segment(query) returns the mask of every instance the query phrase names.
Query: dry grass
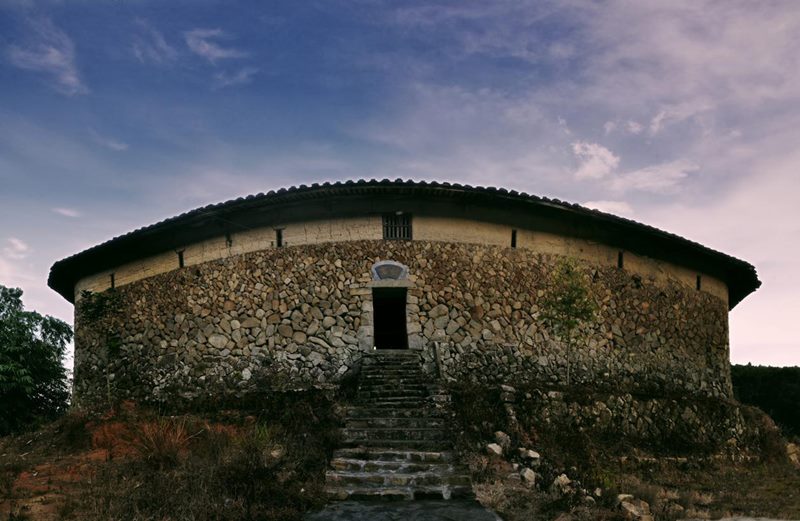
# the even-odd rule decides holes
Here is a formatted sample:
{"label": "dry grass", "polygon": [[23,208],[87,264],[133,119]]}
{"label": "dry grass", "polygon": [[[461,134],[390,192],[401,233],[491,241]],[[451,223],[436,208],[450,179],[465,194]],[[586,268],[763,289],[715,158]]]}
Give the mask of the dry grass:
{"label": "dry grass", "polygon": [[190,438],[187,431],[185,418],[174,419],[170,418],[159,418],[155,420],[139,423],[136,427],[131,445],[141,459],[161,469],[174,467],[179,461],[182,455],[186,454]]}
{"label": "dry grass", "polygon": [[99,418],[68,418],[28,435],[0,439],[0,519],[24,519],[24,515],[37,520],[133,521],[144,520],[174,521],[205,520],[299,520],[307,510],[323,503],[324,472],[330,452],[336,443],[338,422],[330,400],[309,394],[286,394],[251,416],[236,412],[228,412],[211,417],[189,416],[167,417],[128,406]]}

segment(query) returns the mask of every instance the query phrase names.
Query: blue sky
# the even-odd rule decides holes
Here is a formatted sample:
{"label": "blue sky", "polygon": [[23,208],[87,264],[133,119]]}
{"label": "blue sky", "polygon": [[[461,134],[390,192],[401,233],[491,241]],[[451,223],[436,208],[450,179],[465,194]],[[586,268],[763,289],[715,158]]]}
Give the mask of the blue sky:
{"label": "blue sky", "polygon": [[800,277],[800,28],[800,6],[796,1],[678,0],[643,2],[629,0],[397,2],[375,0],[284,2],[130,0],[126,2],[4,0],[0,2],[0,283],[23,287],[27,306],[71,321],[72,307],[45,286],[51,263],[117,235],[201,205],[294,184],[358,178],[414,178],[500,186],[585,204],[665,229],[754,263],[765,286],[736,307],[731,316],[732,361],[779,365],[800,364]]}

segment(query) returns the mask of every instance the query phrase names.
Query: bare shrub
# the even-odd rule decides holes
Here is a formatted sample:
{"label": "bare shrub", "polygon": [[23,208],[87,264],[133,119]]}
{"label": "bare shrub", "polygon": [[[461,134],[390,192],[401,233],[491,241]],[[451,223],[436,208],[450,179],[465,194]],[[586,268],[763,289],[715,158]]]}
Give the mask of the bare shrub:
{"label": "bare shrub", "polygon": [[185,419],[174,420],[170,419],[157,419],[157,420],[139,423],[134,433],[130,444],[143,460],[160,469],[174,467],[179,461],[181,456],[188,447],[189,435],[187,431]]}

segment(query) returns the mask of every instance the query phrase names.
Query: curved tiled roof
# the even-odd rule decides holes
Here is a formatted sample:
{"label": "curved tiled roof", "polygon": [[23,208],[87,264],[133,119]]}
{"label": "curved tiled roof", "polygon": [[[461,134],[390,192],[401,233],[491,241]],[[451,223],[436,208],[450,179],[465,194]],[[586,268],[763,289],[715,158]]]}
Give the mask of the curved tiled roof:
{"label": "curved tiled roof", "polygon": [[684,238],[641,223],[567,202],[494,187],[476,187],[454,183],[384,179],[350,181],[305,185],[261,193],[205,206],[130,232],[56,262],[51,269],[47,284],[72,303],[75,284],[82,278],[134,260],[227,233],[278,222],[291,222],[292,215],[301,220],[308,220],[308,216],[327,217],[347,216],[400,209],[417,204],[416,213],[434,212],[438,215],[456,215],[515,223],[530,221],[534,226],[594,240],[653,257],[671,261],[718,277],[728,284],[731,308],[761,284],[752,265]]}

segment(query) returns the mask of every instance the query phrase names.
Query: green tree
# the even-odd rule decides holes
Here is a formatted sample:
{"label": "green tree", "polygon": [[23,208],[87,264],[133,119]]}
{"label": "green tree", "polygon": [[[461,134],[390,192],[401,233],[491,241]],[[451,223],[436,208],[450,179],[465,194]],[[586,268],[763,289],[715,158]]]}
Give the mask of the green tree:
{"label": "green tree", "polygon": [[24,311],[22,303],[22,289],[10,288],[0,285],[0,435],[4,435],[40,421],[54,418],[65,410],[68,404],[69,392],[66,370],[62,364],[67,345],[72,340],[72,329],[67,323],[50,316],[43,316],[33,311]]}
{"label": "green tree", "polygon": [[575,339],[575,334],[580,324],[593,318],[596,307],[589,294],[589,290],[575,262],[570,259],[563,259],[557,264],[549,282],[548,288],[541,303],[542,317],[566,346],[566,384],[570,385],[571,353]]}

